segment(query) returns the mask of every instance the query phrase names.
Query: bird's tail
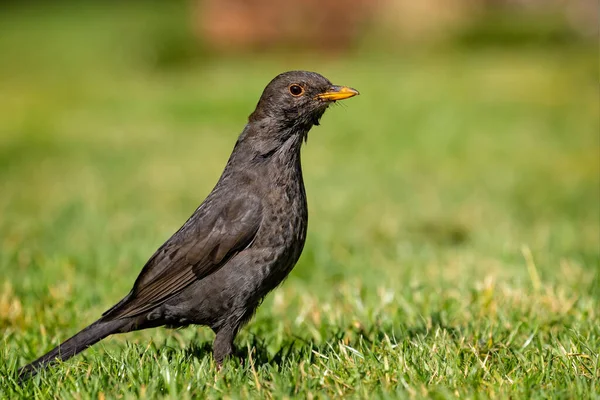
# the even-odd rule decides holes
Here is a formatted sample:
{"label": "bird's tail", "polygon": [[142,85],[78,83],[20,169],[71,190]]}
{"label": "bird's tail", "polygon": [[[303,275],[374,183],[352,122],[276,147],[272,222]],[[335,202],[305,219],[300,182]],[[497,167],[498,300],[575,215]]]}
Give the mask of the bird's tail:
{"label": "bird's tail", "polygon": [[120,332],[123,327],[128,324],[128,320],[122,320],[104,321],[101,319],[90,325],[46,354],[29,364],[19,369],[18,373],[19,381],[22,381],[37,374],[40,371],[56,361],[65,361],[88,348],[99,341],[112,334]]}

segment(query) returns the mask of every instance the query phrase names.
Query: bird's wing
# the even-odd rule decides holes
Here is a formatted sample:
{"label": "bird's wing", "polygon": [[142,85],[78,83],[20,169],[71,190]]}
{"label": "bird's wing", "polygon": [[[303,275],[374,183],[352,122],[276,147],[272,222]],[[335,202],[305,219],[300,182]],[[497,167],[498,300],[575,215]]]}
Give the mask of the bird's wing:
{"label": "bird's wing", "polygon": [[262,208],[260,199],[250,196],[240,196],[221,205],[213,203],[206,207],[200,207],[187,223],[162,246],[155,253],[146,264],[137,279],[131,292],[126,298],[104,314],[104,318],[125,318],[141,314],[154,308],[182,290],[190,284],[213,273],[226,263],[231,257],[251,244],[262,221]]}

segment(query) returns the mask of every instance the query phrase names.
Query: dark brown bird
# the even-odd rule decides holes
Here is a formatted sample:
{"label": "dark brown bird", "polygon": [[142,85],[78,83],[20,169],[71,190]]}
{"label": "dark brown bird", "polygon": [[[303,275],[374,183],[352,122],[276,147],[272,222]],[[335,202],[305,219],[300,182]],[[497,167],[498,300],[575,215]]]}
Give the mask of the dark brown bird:
{"label": "dark brown bird", "polygon": [[225,169],[213,190],[181,228],[155,252],[145,265],[128,295],[103,314],[101,318],[35,361],[19,369],[21,379],[32,375],[56,360],[66,360],[110,335],[161,326],[181,327],[193,324],[209,326],[216,334],[213,346],[213,358],[219,364],[234,351],[233,341],[240,327],[251,318],[262,299],[285,279],[298,260],[305,242],[308,218],[306,197],[301,168],[300,149],[313,125],[318,125],[321,117],[331,103],[360,94],[356,90],[342,86],[336,86],[320,74],[304,71],[292,71],[278,75],[267,86],[237,141]]}

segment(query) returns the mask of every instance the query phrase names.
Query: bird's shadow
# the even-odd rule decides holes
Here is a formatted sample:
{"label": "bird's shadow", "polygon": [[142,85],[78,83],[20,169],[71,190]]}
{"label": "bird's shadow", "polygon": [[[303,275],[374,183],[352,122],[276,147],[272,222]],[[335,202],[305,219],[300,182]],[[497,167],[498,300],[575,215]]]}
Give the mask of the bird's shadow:
{"label": "bird's shadow", "polygon": [[[347,342],[351,347],[358,337],[362,343],[368,347],[389,339],[396,341],[425,336],[435,330],[444,330],[452,337],[459,337],[461,333],[461,327],[451,326],[444,322],[440,312],[430,314],[430,324],[422,324],[396,329],[392,326],[378,326],[374,324],[369,329],[353,324],[349,324],[342,326],[329,326],[324,335],[326,339],[320,342],[295,335],[285,340],[281,347],[273,353],[273,349],[269,346],[268,339],[251,333],[238,344],[231,360],[240,365],[246,365],[248,361],[257,366],[268,365],[281,367],[290,362],[296,363],[300,360],[310,360],[315,359],[316,353],[328,357],[330,353],[336,352],[336,348],[340,342]],[[193,357],[199,359],[203,359],[212,355],[212,341],[207,341],[191,343],[184,351],[186,357]],[[352,338],[348,343],[348,338]]]}

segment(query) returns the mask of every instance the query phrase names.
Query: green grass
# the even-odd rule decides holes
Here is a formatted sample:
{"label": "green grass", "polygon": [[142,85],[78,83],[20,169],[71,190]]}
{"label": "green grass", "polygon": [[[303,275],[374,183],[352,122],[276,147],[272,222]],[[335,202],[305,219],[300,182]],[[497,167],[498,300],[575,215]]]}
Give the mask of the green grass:
{"label": "green grass", "polygon": [[[0,398],[228,397],[313,398],[349,396],[361,398],[599,397],[600,350],[600,158],[597,59],[584,49],[496,51],[426,55],[377,55],[364,50],[341,60],[315,57],[209,58],[162,63],[162,50],[182,8],[154,13],[123,5],[119,13],[91,7],[79,11],[87,23],[75,24],[70,9],[47,13],[15,9],[0,16],[0,233],[0,361]],[[218,373],[209,353],[213,335],[208,328],[158,329],[109,338],[66,363],[52,367],[22,387],[15,384],[15,370],[78,331],[126,294],[148,256],[184,221],[212,188],[262,88],[278,71],[301,68],[319,71],[335,82],[358,88],[362,95],[328,111],[302,151],[310,213],[309,237],[302,258],[285,284],[270,295],[236,341],[243,358],[231,360]]]}

